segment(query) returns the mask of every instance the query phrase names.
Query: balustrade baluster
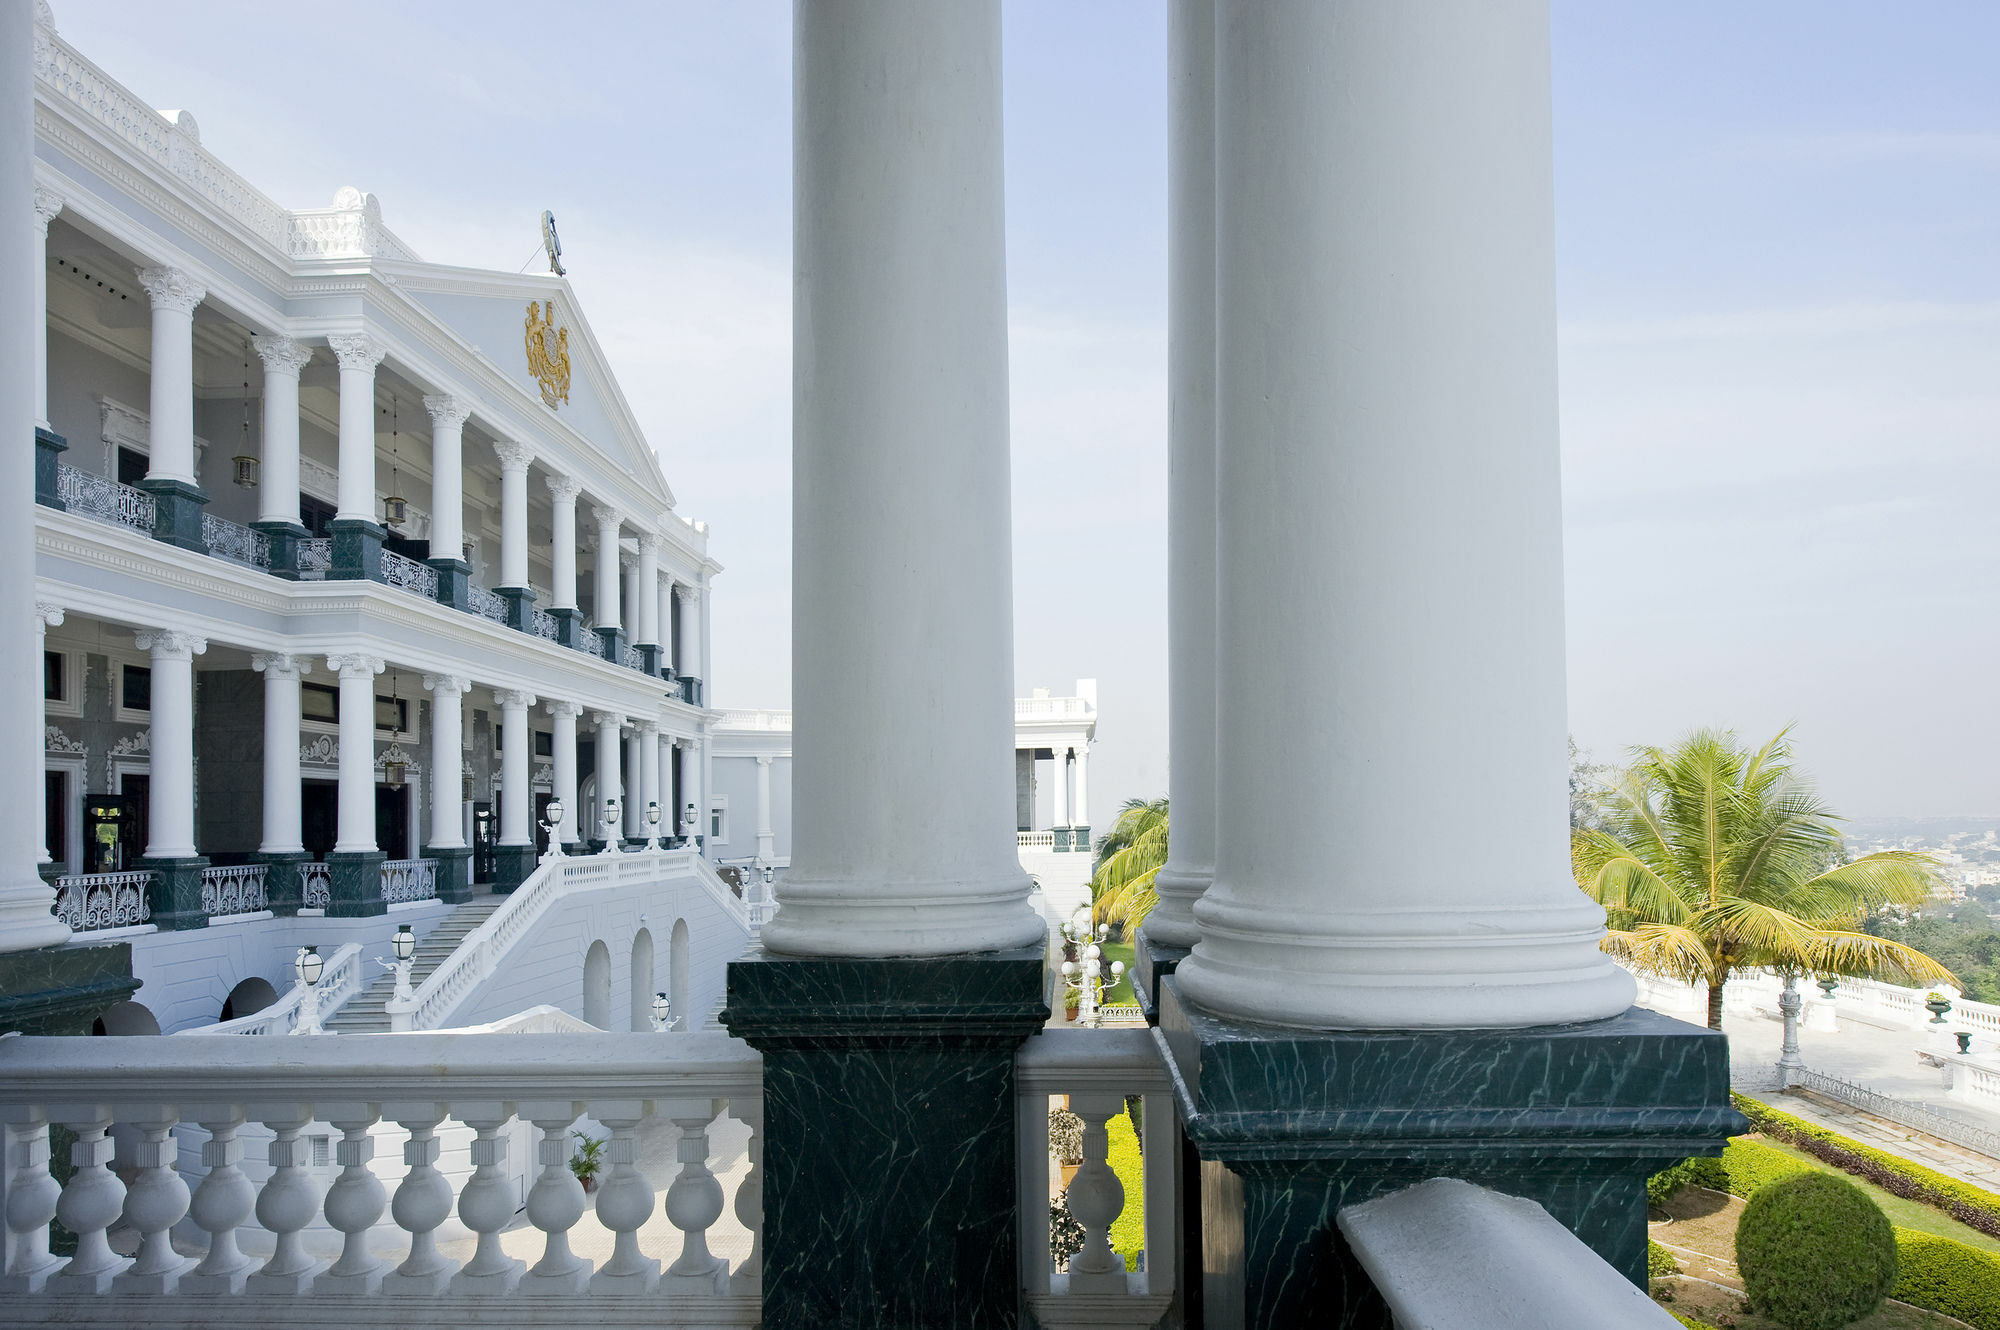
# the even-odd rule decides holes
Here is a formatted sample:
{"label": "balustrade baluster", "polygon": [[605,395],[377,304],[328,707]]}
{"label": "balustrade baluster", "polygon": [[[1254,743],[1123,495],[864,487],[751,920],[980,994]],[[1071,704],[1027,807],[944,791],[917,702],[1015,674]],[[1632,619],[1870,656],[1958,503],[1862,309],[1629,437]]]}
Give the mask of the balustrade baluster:
{"label": "balustrade baluster", "polygon": [[439,1252],[434,1231],[450,1216],[454,1198],[449,1180],[435,1166],[442,1146],[435,1133],[448,1114],[446,1103],[426,1101],[415,1103],[384,1103],[383,1118],[395,1121],[410,1132],[403,1149],[408,1171],[395,1193],[390,1210],[398,1226],[411,1235],[407,1258],[382,1281],[384,1293],[434,1296],[444,1290],[460,1266]]}
{"label": "balustrade baluster", "polygon": [[49,1251],[49,1225],[56,1215],[62,1189],[49,1168],[50,1146],[48,1119],[39,1107],[10,1105],[0,1109],[0,1122],[4,1122],[6,1251],[4,1273],[0,1273],[0,1294],[17,1295],[38,1292],[64,1261]]}
{"label": "balustrade baluster", "polygon": [[706,1232],[723,1213],[724,1197],[721,1186],[708,1167],[708,1128],[721,1110],[724,1101],[712,1099],[673,1099],[660,1101],[660,1113],[672,1120],[681,1133],[676,1152],[681,1168],[665,1194],[664,1211],[670,1222],[684,1234],[682,1252],[661,1277],[661,1288],[676,1287],[676,1291],[724,1294],[728,1291],[727,1262],[708,1251]]}
{"label": "balustrade baluster", "polygon": [[313,1284],[314,1293],[374,1293],[382,1277],[382,1263],[370,1250],[367,1235],[387,1207],[387,1191],[369,1167],[375,1150],[371,1130],[379,1115],[377,1104],[360,1102],[339,1102],[316,1105],[317,1114],[343,1133],[336,1149],[336,1160],[343,1168],[326,1194],[323,1206],[328,1225],[345,1236],[342,1254]]}
{"label": "balustrade baluster", "polygon": [[122,1214],[127,1187],[109,1168],[115,1150],[108,1133],[113,1121],[111,1110],[105,1105],[52,1105],[49,1117],[76,1133],[70,1156],[75,1170],[57,1202],[56,1217],[77,1239],[76,1254],[46,1281],[51,1291],[105,1293],[113,1277],[127,1268],[131,1261],[114,1253],[107,1242],[107,1230]]}
{"label": "balustrade baluster", "polygon": [[171,1133],[180,1120],[176,1106],[148,1104],[135,1109],[127,1120],[144,1134],[135,1152],[139,1173],[127,1191],[122,1215],[141,1235],[140,1247],[131,1265],[112,1279],[112,1292],[123,1295],[164,1295],[173,1291],[181,1275],[193,1263],[174,1251],[170,1230],[189,1212],[190,1190],[178,1172],[178,1146]]}
{"label": "balustrade baluster", "polygon": [[764,1116],[761,1095],[730,1101],[730,1113],[749,1129],[750,1134],[746,1149],[749,1167],[735,1197],[735,1215],[752,1237],[751,1252],[734,1273],[731,1286],[735,1292],[761,1298],[761,1264],[762,1260]]}
{"label": "balustrade baluster", "polygon": [[233,1105],[205,1105],[186,1108],[186,1115],[209,1133],[210,1139],[202,1145],[202,1161],[207,1171],[193,1193],[189,1213],[195,1224],[210,1234],[209,1248],[199,1264],[181,1277],[178,1288],[183,1295],[240,1293],[255,1262],[241,1251],[236,1233],[252,1217],[256,1200],[255,1188],[239,1166],[243,1147],[237,1135],[246,1118],[241,1108]]}
{"label": "balustrade baluster", "polygon": [[1108,1163],[1107,1119],[1124,1108],[1122,1095],[1102,1093],[1071,1094],[1070,1109],[1084,1122],[1083,1149],[1084,1161],[1068,1187],[1068,1208],[1085,1230],[1084,1246],[1068,1260],[1070,1294],[1125,1294],[1128,1290],[1124,1259],[1109,1247],[1108,1228],[1124,1209],[1124,1188]]}
{"label": "balustrade baluster", "polygon": [[307,1145],[299,1134],[312,1119],[311,1106],[300,1103],[249,1106],[247,1112],[275,1132],[266,1156],[274,1171],[258,1195],[254,1212],[259,1223],[275,1235],[275,1248],[269,1260],[246,1280],[246,1292],[298,1296],[307,1292],[321,1266],[304,1252],[299,1234],[319,1212],[320,1196],[306,1171]]}
{"label": "balustrade baluster", "polygon": [[504,1293],[512,1291],[524,1264],[504,1254],[498,1236],[515,1215],[514,1188],[506,1173],[508,1142],[500,1133],[514,1117],[513,1105],[499,1100],[456,1104],[455,1116],[477,1133],[470,1150],[475,1172],[461,1190],[458,1210],[462,1222],[479,1236],[473,1257],[452,1280],[451,1290],[456,1293]]}
{"label": "balustrade baluster", "polygon": [[568,1166],[572,1151],[568,1132],[583,1110],[582,1101],[557,1100],[553,1101],[524,1101],[517,1106],[518,1115],[532,1122],[543,1133],[536,1152],[542,1169],[526,1199],[526,1212],[531,1223],[546,1235],[544,1256],[522,1277],[521,1292],[577,1294],[587,1289],[591,1272],[590,1264],[572,1252],[567,1234],[583,1215],[587,1200],[581,1183]]}
{"label": "balustrade baluster", "polygon": [[592,1294],[646,1293],[653,1289],[659,1273],[659,1262],[642,1254],[635,1233],[652,1214],[653,1189],[636,1167],[638,1155],[637,1126],[653,1112],[652,1100],[601,1100],[592,1102],[591,1112],[612,1133],[606,1151],[611,1169],[597,1192],[596,1214],[600,1222],[615,1234],[612,1258],[596,1271],[589,1284]]}

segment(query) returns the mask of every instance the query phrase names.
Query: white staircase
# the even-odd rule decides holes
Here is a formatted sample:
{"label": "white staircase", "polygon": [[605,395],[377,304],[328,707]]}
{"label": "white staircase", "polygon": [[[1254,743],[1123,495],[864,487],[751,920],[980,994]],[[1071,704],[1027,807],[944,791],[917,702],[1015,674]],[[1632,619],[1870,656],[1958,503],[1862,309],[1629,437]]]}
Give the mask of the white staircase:
{"label": "white staircase", "polygon": [[[420,942],[413,957],[411,981],[413,987],[420,985],[456,948],[508,898],[502,895],[485,895],[458,905]],[[365,988],[342,1005],[323,1025],[333,1033],[387,1032],[392,1028],[385,1006],[395,992],[394,971],[383,971]]]}

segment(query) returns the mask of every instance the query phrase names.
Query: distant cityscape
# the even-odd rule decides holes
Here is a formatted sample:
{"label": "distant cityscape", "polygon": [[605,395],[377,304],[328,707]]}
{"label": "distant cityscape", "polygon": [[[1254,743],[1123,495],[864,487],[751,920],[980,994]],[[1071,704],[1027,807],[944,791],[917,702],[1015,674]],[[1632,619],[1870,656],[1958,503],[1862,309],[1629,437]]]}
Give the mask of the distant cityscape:
{"label": "distant cityscape", "polygon": [[1941,880],[1952,899],[1964,899],[1968,892],[1979,887],[2000,887],[2000,816],[1891,818],[1859,818],[1849,820],[1843,827],[1845,846],[1850,857],[1891,849],[1924,851],[1934,856],[1942,866]]}

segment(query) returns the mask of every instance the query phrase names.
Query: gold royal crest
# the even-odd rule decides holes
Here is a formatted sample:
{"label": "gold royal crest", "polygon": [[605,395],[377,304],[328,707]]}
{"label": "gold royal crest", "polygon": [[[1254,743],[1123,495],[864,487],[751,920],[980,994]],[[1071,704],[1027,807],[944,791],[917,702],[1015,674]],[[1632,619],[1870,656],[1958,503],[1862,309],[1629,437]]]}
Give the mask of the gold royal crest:
{"label": "gold royal crest", "polygon": [[553,409],[568,402],[571,371],[568,344],[568,329],[556,327],[552,300],[528,303],[525,325],[525,344],[529,370],[540,386],[544,402]]}

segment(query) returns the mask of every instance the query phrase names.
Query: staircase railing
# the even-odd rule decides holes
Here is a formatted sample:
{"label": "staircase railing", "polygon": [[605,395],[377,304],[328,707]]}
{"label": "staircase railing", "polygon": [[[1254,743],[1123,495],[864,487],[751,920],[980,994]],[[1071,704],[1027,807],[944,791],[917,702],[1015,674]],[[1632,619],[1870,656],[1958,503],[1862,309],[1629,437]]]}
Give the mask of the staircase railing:
{"label": "staircase railing", "polygon": [[[175,1031],[175,1035],[287,1035],[295,1032],[305,993],[304,985],[295,983],[294,987],[273,1003],[257,1012],[227,1021]],[[316,987],[320,1020],[328,1018],[363,987],[362,946],[356,941],[341,946],[327,961]]]}

